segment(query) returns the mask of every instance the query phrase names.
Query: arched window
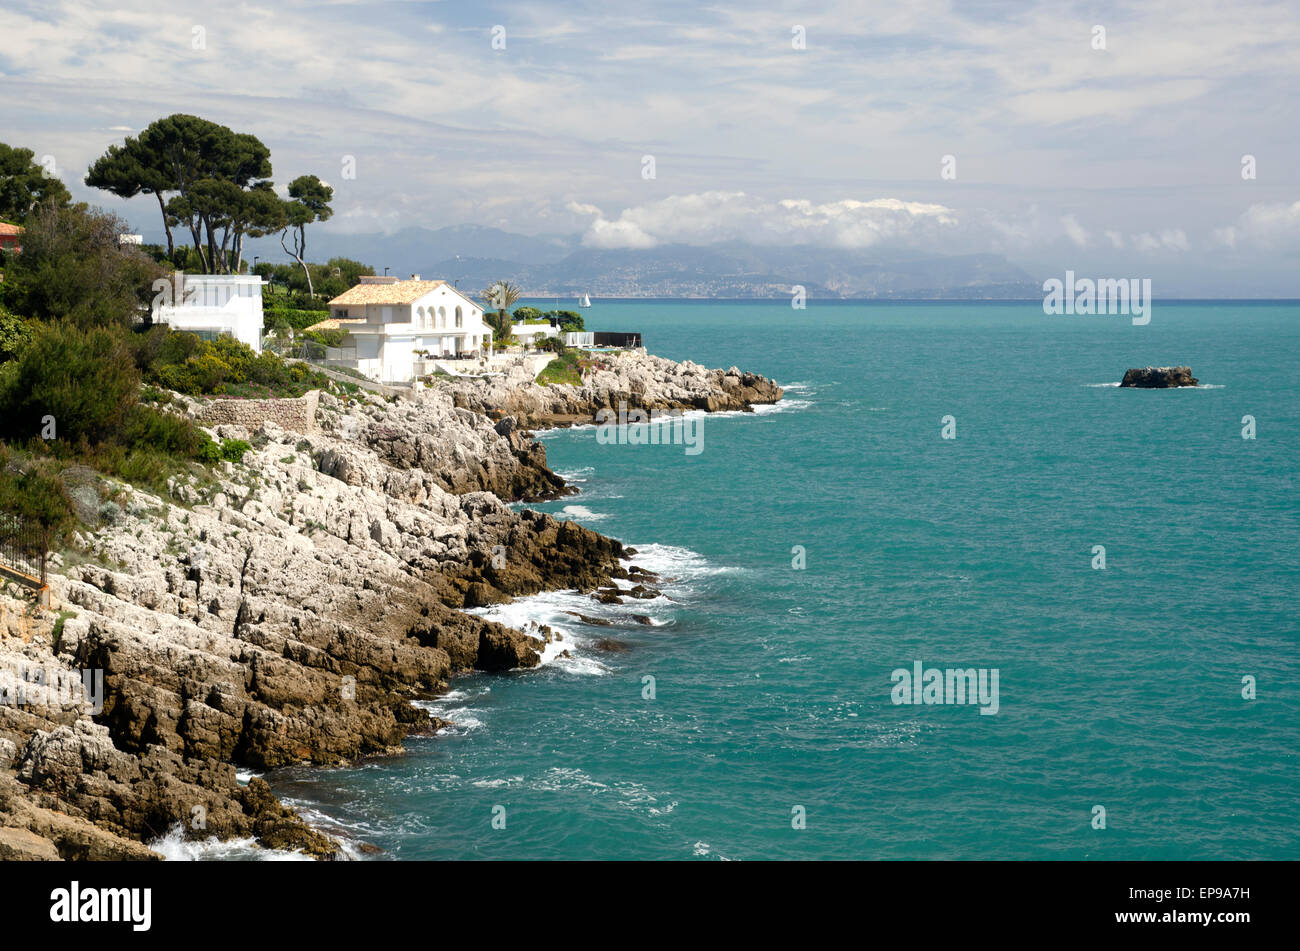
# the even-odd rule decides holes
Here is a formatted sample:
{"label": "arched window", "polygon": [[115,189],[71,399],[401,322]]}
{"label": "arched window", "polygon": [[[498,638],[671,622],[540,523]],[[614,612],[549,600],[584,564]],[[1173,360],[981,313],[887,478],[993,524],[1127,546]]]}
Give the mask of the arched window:
{"label": "arched window", "polygon": [[458,306],[455,309],[455,328],[462,328],[463,324],[462,307]]}
{"label": "arched window", "polygon": [[438,307],[439,321],[439,327],[444,330],[447,326],[447,317],[445,307]]}
{"label": "arched window", "polygon": [[418,327],[423,328],[425,324],[425,310],[422,306],[417,309],[417,318],[416,325]]}

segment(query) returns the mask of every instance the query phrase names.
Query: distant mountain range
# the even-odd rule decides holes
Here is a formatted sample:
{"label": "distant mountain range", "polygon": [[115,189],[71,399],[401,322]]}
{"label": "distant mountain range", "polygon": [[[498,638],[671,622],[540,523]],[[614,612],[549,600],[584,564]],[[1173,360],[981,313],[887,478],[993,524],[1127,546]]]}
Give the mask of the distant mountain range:
{"label": "distant mountain range", "polygon": [[[401,276],[418,273],[424,277],[450,279],[473,294],[499,278],[519,285],[528,297],[572,298],[586,292],[595,297],[775,298],[791,296],[793,286],[803,285],[809,298],[1003,299],[1041,297],[1041,288],[1028,273],[997,254],[948,256],[892,251],[854,251],[803,246],[780,248],[733,243],[708,246],[669,245],[643,250],[600,250],[583,247],[577,236],[524,236],[489,227],[458,225],[439,229],[409,228],[392,234],[348,235],[308,232],[308,258],[321,262],[337,256],[351,258]],[[252,241],[246,255],[279,261],[285,259],[277,241]]]}

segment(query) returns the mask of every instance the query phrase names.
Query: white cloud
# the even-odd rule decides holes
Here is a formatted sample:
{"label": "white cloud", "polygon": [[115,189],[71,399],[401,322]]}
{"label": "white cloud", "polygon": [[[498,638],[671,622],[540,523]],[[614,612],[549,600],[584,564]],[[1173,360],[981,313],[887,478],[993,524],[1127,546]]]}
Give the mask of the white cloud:
{"label": "white cloud", "polygon": [[1062,217],[1061,222],[1067,237],[1078,247],[1082,248],[1087,246],[1089,242],[1089,233],[1078,221],[1073,214]]}
{"label": "white cloud", "polygon": [[614,219],[608,219],[593,206],[570,202],[569,209],[598,215],[582,237],[584,245],[600,248],[643,248],[676,243],[704,245],[735,241],[764,245],[805,245],[851,249],[866,248],[884,244],[909,246],[926,244],[958,225],[955,211],[943,205],[883,198],[866,201],[850,199],[819,203],[804,199],[771,200],[738,192],[717,191],[674,196],[625,209]]}
{"label": "white cloud", "polygon": [[1269,250],[1283,250],[1294,249],[1300,246],[1300,200],[1290,203],[1261,203],[1250,206],[1237,220],[1234,224],[1215,230],[1213,236],[1216,243],[1231,248],[1255,248]]}
{"label": "white cloud", "polygon": [[1138,250],[1147,252],[1165,250],[1187,251],[1189,247],[1187,236],[1183,229],[1163,229],[1157,234],[1146,232],[1130,236],[1134,247]]}

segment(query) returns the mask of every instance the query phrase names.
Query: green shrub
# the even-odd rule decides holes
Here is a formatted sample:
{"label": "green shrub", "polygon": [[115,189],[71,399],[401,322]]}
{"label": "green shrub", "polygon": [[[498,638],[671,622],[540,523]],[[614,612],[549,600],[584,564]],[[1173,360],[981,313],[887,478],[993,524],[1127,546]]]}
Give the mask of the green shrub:
{"label": "green shrub", "polygon": [[558,337],[545,337],[538,341],[536,345],[539,350],[561,354],[566,353],[568,349],[562,338]]}
{"label": "green shrub", "polygon": [[273,329],[282,324],[295,330],[303,330],[321,321],[329,318],[328,308],[324,309],[291,308],[280,305],[274,305],[270,307],[264,307],[264,329]]}
{"label": "green shrub", "polygon": [[301,334],[302,338],[315,341],[326,347],[340,347],[347,336],[347,330],[327,330],[307,331]]}
{"label": "green shrub", "polygon": [[233,463],[238,463],[242,462],[244,454],[253,448],[247,441],[239,439],[231,439],[223,441],[220,450],[220,454],[222,458]]}
{"label": "green shrub", "polygon": [[542,315],[548,318],[555,318],[559,320],[561,332],[585,332],[583,316],[577,312],[569,310],[552,310]]}
{"label": "green shrub", "polygon": [[22,441],[41,435],[48,417],[52,417],[57,438],[66,443],[98,443],[116,435],[137,401],[140,381],[124,331],[100,327],[83,330],[66,323],[37,325],[30,342],[18,358],[5,364],[0,379],[0,403],[6,410],[0,417],[0,434],[12,440]]}
{"label": "green shrub", "polygon": [[205,433],[200,431],[201,439],[195,453],[195,458],[199,461],[208,464],[219,462],[222,458],[221,447]]}
{"label": "green shrub", "polygon": [[48,528],[57,534],[73,526],[77,522],[63,482],[57,471],[58,465],[53,459],[21,461],[14,457],[8,448],[0,444],[0,512],[18,516]]}
{"label": "green shrub", "polygon": [[24,318],[11,314],[0,304],[0,362],[7,361],[16,357],[30,341],[32,336],[32,329],[30,323]]}
{"label": "green shrub", "polygon": [[22,242],[23,250],[5,266],[5,304],[14,312],[39,320],[60,320],[84,327],[129,326],[147,310],[153,296],[153,283],[167,273],[158,264],[134,247],[119,244],[118,235],[129,230],[125,221],[112,214],[81,205],[60,207],[45,203],[28,216]]}
{"label": "green shrub", "polygon": [[155,451],[184,458],[198,458],[199,451],[206,434],[189,419],[148,406],[141,405],[134,408],[127,416],[118,441],[127,446],[146,447]]}
{"label": "green shrub", "polygon": [[580,386],[582,381],[579,363],[579,353],[575,350],[568,350],[555,359],[542,370],[536,378],[536,382],[542,385],[567,384]]}
{"label": "green shrub", "polygon": [[135,350],[137,364],[142,366],[147,382],[191,396],[212,395],[230,395],[261,397],[298,397],[310,389],[329,387],[329,378],[301,363],[288,364],[274,353],[266,352],[259,355],[246,345],[227,336],[211,341],[202,341],[192,334],[159,328],[168,336],[154,340],[154,332],[143,335]]}

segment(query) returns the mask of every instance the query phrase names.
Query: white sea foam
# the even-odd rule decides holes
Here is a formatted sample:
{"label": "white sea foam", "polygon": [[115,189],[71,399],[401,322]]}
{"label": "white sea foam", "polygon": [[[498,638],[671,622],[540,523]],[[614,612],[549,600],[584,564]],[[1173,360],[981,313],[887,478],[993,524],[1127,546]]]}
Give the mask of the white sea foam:
{"label": "white sea foam", "polygon": [[[1225,388],[1224,384],[1211,384],[1201,383],[1194,387],[1168,387],[1163,389],[1188,390],[1215,390]],[[1117,388],[1121,386],[1121,381],[1113,382],[1081,384],[1090,388]],[[1133,389],[1139,389],[1137,386]]]}
{"label": "white sea foam", "polygon": [[578,505],[567,505],[558,513],[571,519],[580,519],[590,521],[598,521],[609,517],[607,513],[597,513],[584,506]]}
{"label": "white sea foam", "polygon": [[497,788],[515,786],[521,784],[525,779],[521,776],[514,777],[472,781],[471,785],[478,788]]}
{"label": "white sea foam", "polygon": [[[537,632],[540,625],[547,625],[560,638],[535,645],[541,653],[541,665],[576,675],[600,676],[612,673],[602,654],[595,652],[594,644],[619,630],[672,627],[679,604],[692,596],[695,582],[711,576],[739,569],[711,565],[702,555],[682,547],[654,543],[635,547],[637,553],[630,562],[658,575],[660,596],[652,599],[630,599],[614,606],[599,603],[586,594],[573,590],[545,592],[497,605],[468,609],[467,613],[488,618],[526,633]],[[454,706],[449,694],[432,701],[420,701],[419,706],[468,730],[482,724],[472,711]],[[613,622],[615,629],[584,624],[576,614]],[[617,587],[626,591],[637,583],[632,579],[614,579]],[[632,619],[633,614],[650,619],[649,626]]]}
{"label": "white sea foam", "polygon": [[220,861],[243,860],[278,861],[314,861],[311,857],[300,852],[268,849],[259,846],[252,837],[220,841],[215,836],[202,840],[191,840],[184,837],[183,827],[177,823],[163,836],[148,843],[148,847],[170,861]]}
{"label": "white sea foam", "polygon": [[478,716],[481,711],[458,702],[460,698],[452,699],[446,695],[433,700],[413,700],[412,705],[435,717],[451,723],[440,732],[450,735],[462,735],[484,727],[483,720]]}
{"label": "white sea foam", "polygon": [[638,552],[632,559],[632,563],[661,576],[667,587],[671,579],[682,578],[689,578],[709,573],[714,570],[703,556],[687,548],[657,543],[651,543],[644,545],[630,545]]}
{"label": "white sea foam", "polygon": [[777,403],[767,404],[756,404],[753,408],[754,415],[766,415],[803,409],[813,405],[814,401],[805,399],[799,399],[793,400],[783,399]]}
{"label": "white sea foam", "polygon": [[696,841],[692,847],[692,854],[697,857],[703,858],[714,857],[722,861],[730,861],[727,857],[715,852],[711,846],[707,843],[702,841]]}
{"label": "white sea foam", "polygon": [[556,471],[556,475],[558,475],[567,482],[573,482],[582,483],[588,481],[588,478],[595,472],[592,467],[588,466],[573,470]]}

